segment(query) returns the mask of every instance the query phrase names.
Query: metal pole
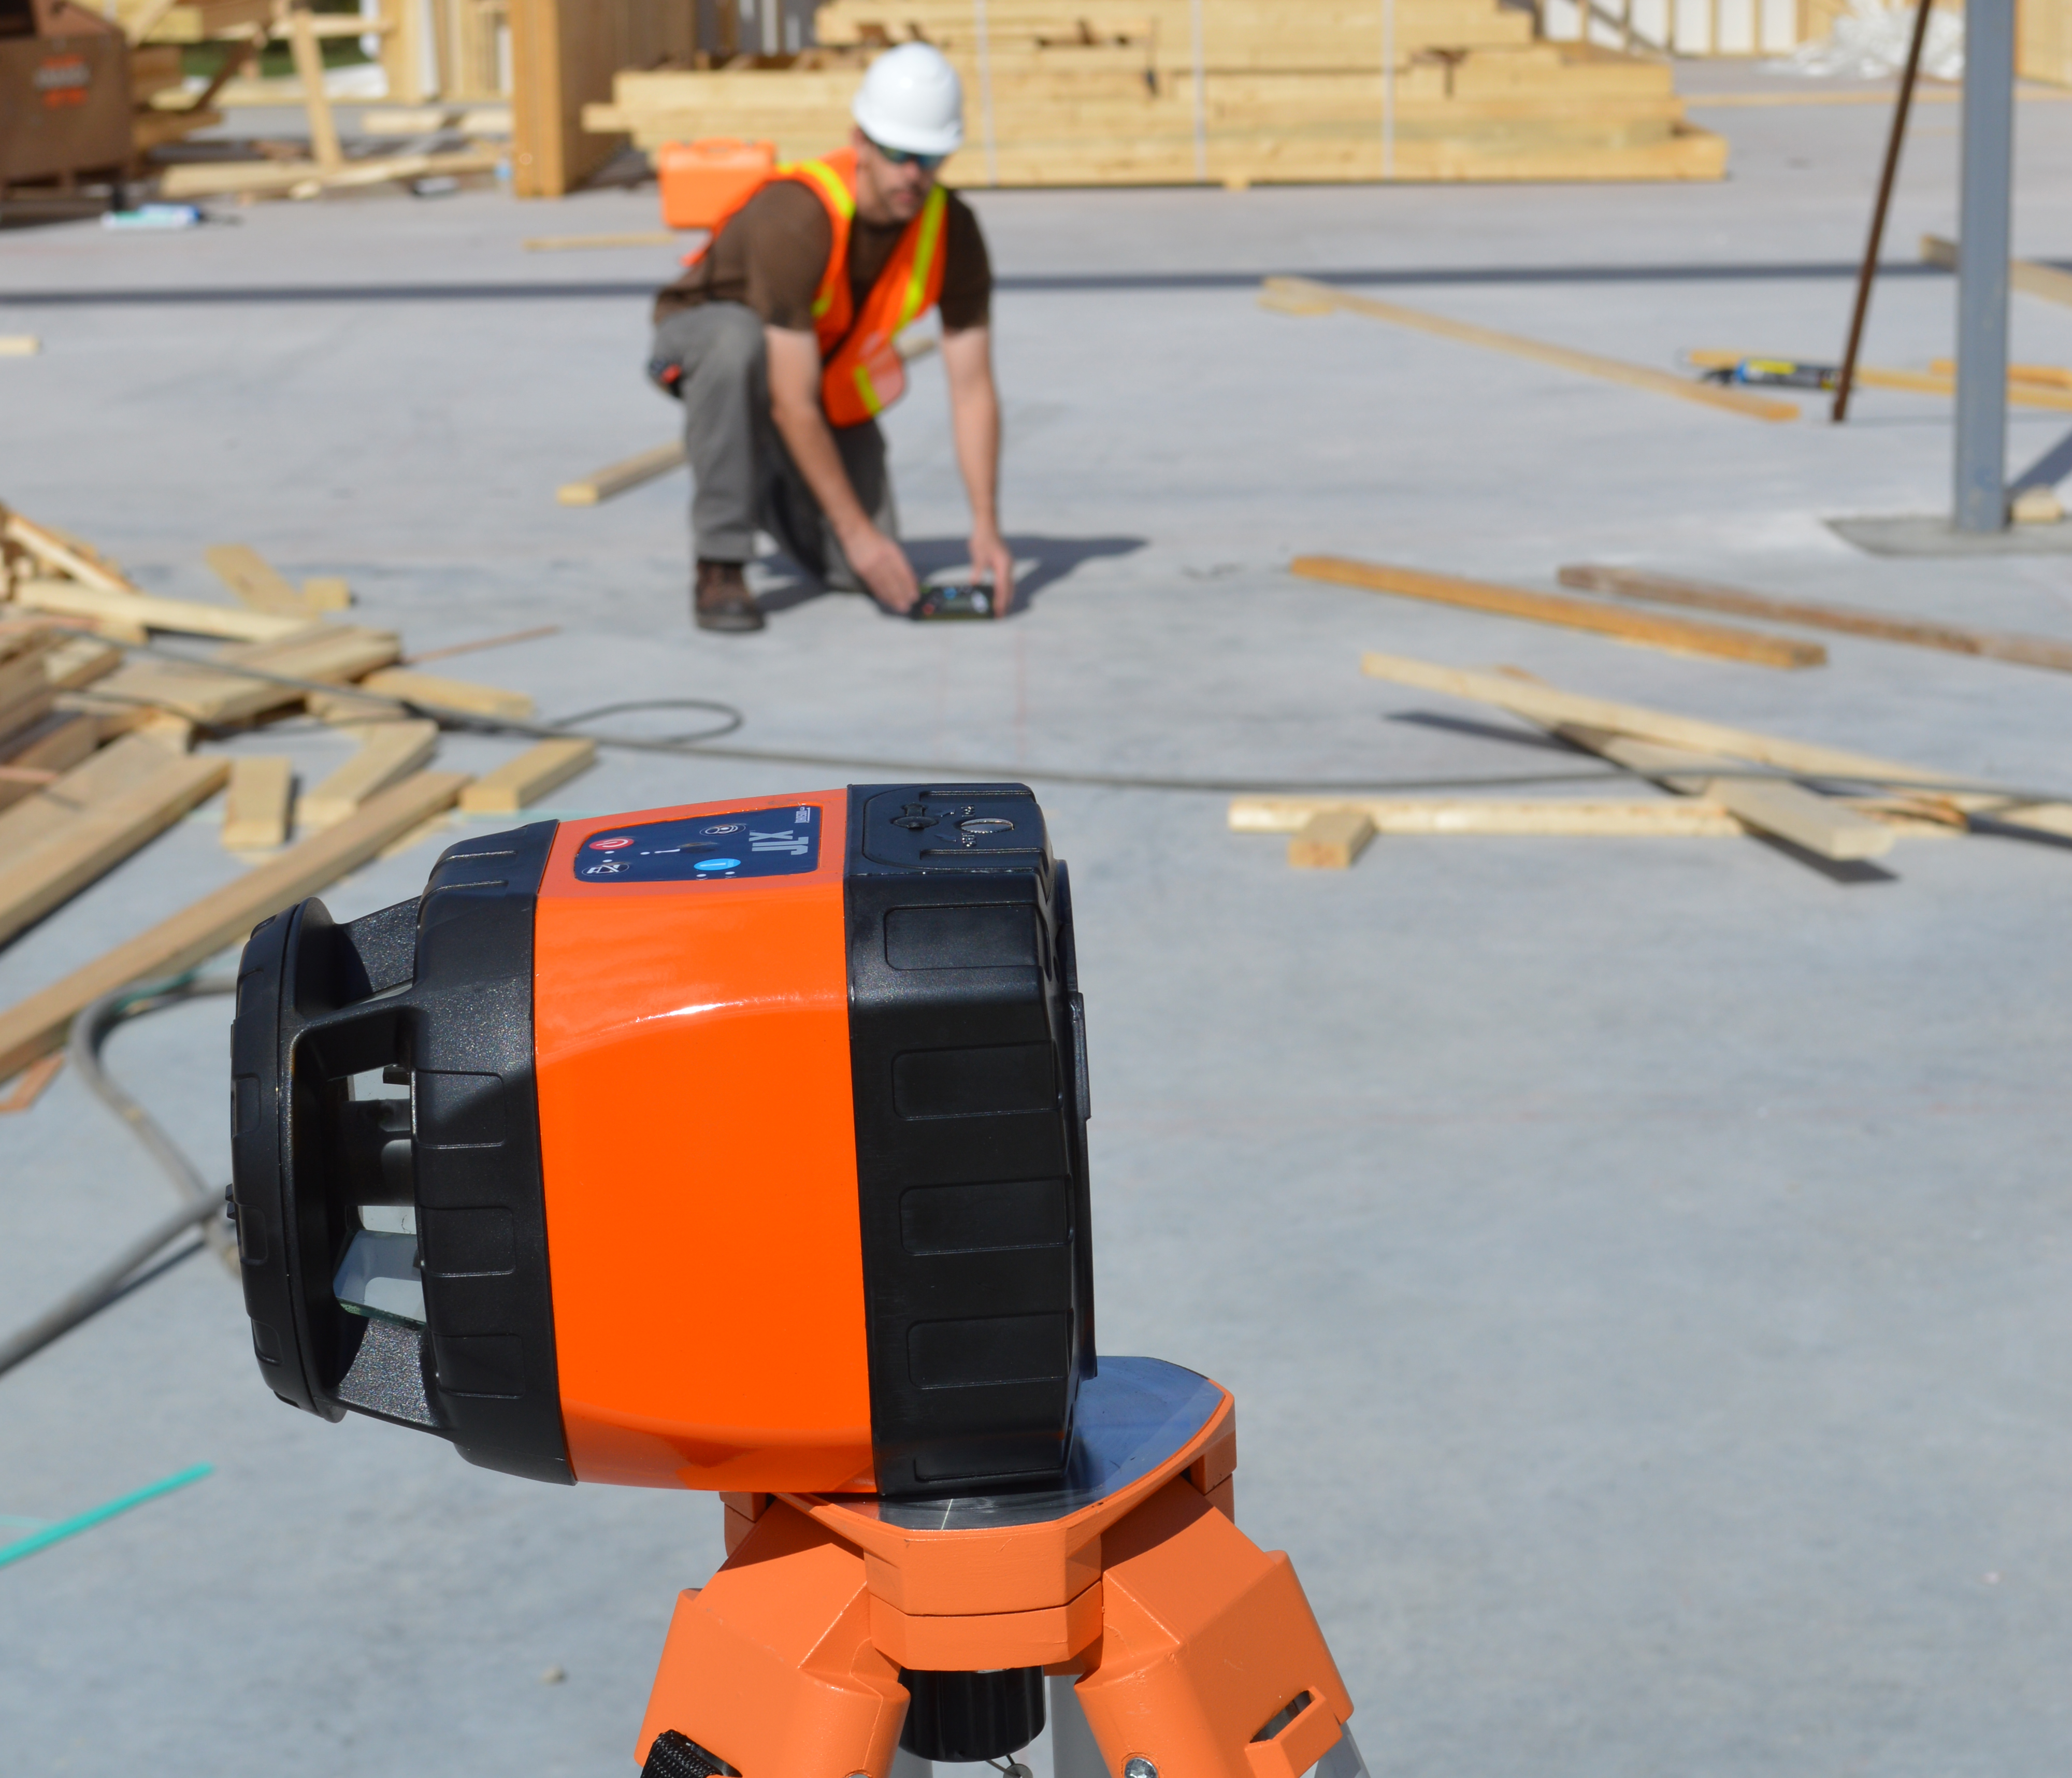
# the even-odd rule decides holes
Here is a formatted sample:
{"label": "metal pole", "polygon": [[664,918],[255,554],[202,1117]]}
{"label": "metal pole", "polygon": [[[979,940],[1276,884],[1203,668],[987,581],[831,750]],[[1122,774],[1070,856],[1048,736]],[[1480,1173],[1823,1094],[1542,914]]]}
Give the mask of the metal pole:
{"label": "metal pole", "polygon": [[1958,279],[1954,528],[1963,533],[1997,533],[2008,525],[2005,463],[2014,43],[2014,0],[1971,0],[1966,9]]}
{"label": "metal pole", "polygon": [[1860,273],[1845,352],[1839,372],[1831,418],[1835,424],[1845,421],[1878,257],[1899,163],[1931,6],[1929,0],[1920,0],[1899,89],[1864,260]]}

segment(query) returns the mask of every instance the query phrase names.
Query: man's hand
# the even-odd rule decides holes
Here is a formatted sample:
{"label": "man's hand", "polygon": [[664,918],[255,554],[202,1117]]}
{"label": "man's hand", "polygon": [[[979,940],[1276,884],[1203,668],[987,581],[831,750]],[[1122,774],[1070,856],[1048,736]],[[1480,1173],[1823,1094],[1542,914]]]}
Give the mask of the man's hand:
{"label": "man's hand", "polygon": [[993,615],[997,619],[1005,616],[1013,605],[1014,565],[1012,554],[996,528],[989,525],[976,525],[968,542],[974,572],[991,576],[993,587]]}
{"label": "man's hand", "polygon": [[919,598],[919,585],[911,564],[898,542],[866,521],[852,534],[840,537],[844,554],[873,598],[888,610],[903,615],[910,610]]}

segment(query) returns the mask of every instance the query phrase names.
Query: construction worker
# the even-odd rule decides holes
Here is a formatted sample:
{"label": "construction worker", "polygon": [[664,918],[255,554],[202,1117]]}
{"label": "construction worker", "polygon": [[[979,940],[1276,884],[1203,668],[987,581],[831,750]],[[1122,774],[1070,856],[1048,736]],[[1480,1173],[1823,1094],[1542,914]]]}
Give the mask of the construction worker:
{"label": "construction worker", "polygon": [[904,388],[895,336],[931,307],[939,307],[956,455],[972,512],[969,549],[975,570],[993,578],[996,615],[1012,599],[1012,558],[998,529],[997,488],[1001,419],[989,348],[990,264],[976,219],[960,198],[937,184],[937,168],[962,143],[962,89],[955,69],[931,45],[902,44],[874,62],[853,103],[851,145],[821,159],[784,167],[720,226],[705,253],[657,299],[652,373],[683,401],[686,452],[693,475],[694,619],[705,629],[744,632],[765,623],[742,576],[758,527],[773,534],[800,567],[831,588],[867,591],[889,612],[906,613],[920,596],[916,574],[900,544],[884,439],[875,418]]}

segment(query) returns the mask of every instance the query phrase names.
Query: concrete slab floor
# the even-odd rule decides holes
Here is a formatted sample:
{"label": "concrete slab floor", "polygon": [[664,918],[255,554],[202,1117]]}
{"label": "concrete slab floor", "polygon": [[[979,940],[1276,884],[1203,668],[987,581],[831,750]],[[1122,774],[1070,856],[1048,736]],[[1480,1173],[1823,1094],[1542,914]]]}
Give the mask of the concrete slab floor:
{"label": "concrete slab floor", "polygon": [[[1884,876],[1842,883],[1753,841],[1383,839],[1348,875],[1289,873],[1278,841],[1228,835],[1219,796],[1040,785],[1075,889],[1092,1030],[1099,1291],[1104,1344],[1179,1360],[1227,1381],[1242,1401],[1241,1522],[1295,1559],[1350,1683],[1373,1769],[1462,1778],[1983,1778],[2056,1768],[2072,1738],[2067,1257],[2066,851],[2002,839],[1901,843]],[[1453,272],[1403,301],[1661,367],[1696,345],[1819,356],[1839,348],[1885,118],[1860,106],[1698,112],[1734,138],[1735,177],[1719,186],[979,194],[999,264],[1009,527],[1043,577],[1013,622],[916,630],[841,597],[801,599],[747,640],[689,629],[680,478],[588,511],[555,506],[557,483],[668,437],[672,412],[642,383],[645,301],[668,253],[524,254],[523,237],[652,226],[652,192],[518,208],[492,195],[254,207],[221,228],[154,238],[54,227],[0,240],[0,318],[47,350],[0,366],[0,498],[95,539],[159,591],[212,597],[202,549],[245,540],[293,574],[340,573],[419,649],[551,622],[561,633],[444,668],[531,691],[550,715],[635,698],[717,698],[746,712],[743,744],[1006,768],[1385,780],[1546,772],[1566,761],[1433,718],[1502,719],[1359,677],[1360,649],[1525,667],[1560,685],[2029,784],[2072,789],[2063,750],[2072,684],[2051,673],[1837,637],[1827,669],[1793,674],[1702,661],[1290,579],[1291,552],[1337,552],[1545,586],[1564,561],[1626,561],[1772,590],[2072,638],[2072,566],[2063,559],[1877,560],[1847,548],[1826,517],[1941,509],[1948,496],[1947,404],[1868,389],[1850,426],[1765,425],[1363,321],[1262,313],[1242,278],[1161,289],[1174,273]],[[719,1559],[717,1508],[663,1493],[540,1488],[467,1468],[438,1443],[360,1420],[334,1428],[279,1407],[255,1379],[235,1286],[207,1260],[187,1262],[0,1383],[0,1514],[54,1520],[199,1461],[210,1478],[0,1572],[0,1742],[8,1772],[43,1776],[144,1764],[169,1778],[623,1772],[672,1596]],[[168,1204],[126,1137],[64,1076],[32,1113],[0,1120],[0,1319],[25,1319]],[[7,1004],[232,875],[205,809],[0,953]],[[224,1007],[204,1002],[122,1033],[113,1064],[220,1177]],[[615,753],[555,806],[601,811],[834,781],[839,772]],[[964,526],[935,364],[890,424],[906,525],[932,562],[953,558]],[[2072,239],[2072,105],[2022,108],[2016,245],[2053,257]],[[1902,176],[1891,255],[1954,224],[1955,110],[1924,111]],[[1896,274],[1878,290],[1866,357],[1917,365],[1949,348],[1949,281]],[[346,916],[414,894],[440,842],[426,841],[328,895]],[[2072,312],[2015,298],[2017,356],[2072,360]],[[288,729],[228,742],[322,767],[344,743]],[[2062,415],[2012,422],[2013,468],[2055,443]],[[455,736],[447,760],[487,766],[508,747]]]}

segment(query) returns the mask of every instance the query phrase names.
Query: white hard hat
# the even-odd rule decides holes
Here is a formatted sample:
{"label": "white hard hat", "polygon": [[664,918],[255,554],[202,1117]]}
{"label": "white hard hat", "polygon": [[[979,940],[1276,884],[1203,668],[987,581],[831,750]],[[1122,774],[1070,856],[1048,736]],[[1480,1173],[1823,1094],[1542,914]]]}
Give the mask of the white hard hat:
{"label": "white hard hat", "polygon": [[879,56],[871,65],[851,107],[853,117],[866,136],[883,146],[917,154],[948,155],[963,142],[963,93],[958,74],[941,52],[928,43],[916,42],[902,44]]}

